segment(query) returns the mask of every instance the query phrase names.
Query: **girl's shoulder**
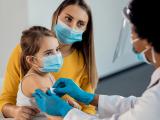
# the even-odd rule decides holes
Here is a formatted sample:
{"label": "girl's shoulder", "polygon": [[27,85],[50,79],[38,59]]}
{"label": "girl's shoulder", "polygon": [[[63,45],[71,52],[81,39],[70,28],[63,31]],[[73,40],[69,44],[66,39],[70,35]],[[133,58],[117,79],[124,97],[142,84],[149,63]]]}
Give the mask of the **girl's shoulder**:
{"label": "girl's shoulder", "polygon": [[52,86],[55,81],[54,82],[54,78],[53,75],[51,79],[51,75],[48,79],[38,75],[34,73],[33,74],[31,73],[29,74],[28,74],[23,78],[22,83],[22,88],[25,93],[26,90],[26,94],[29,94],[30,96],[34,93],[36,89],[40,89],[45,92]]}
{"label": "girl's shoulder", "polygon": [[40,88],[40,83],[39,85],[38,80],[39,78],[35,75],[27,75],[29,76],[25,76],[22,80],[21,82],[22,86],[21,84],[22,88],[23,93],[27,96],[30,96],[31,97],[35,90],[39,88]]}

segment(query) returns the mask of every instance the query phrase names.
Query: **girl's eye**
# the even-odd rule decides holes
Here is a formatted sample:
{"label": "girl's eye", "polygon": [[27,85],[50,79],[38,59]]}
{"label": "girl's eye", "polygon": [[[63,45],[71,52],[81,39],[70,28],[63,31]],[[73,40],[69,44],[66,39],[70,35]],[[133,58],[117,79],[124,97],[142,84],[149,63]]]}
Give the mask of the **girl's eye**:
{"label": "girl's eye", "polygon": [[45,54],[48,56],[54,54],[51,52],[49,52]]}
{"label": "girl's eye", "polygon": [[56,52],[59,52],[60,51],[60,47],[57,47],[56,50]]}

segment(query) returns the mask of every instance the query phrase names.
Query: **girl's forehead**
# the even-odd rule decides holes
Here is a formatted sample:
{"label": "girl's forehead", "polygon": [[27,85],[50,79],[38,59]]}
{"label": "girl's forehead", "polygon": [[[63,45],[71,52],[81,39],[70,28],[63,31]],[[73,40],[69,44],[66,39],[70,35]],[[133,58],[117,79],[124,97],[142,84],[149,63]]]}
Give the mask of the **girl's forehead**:
{"label": "girl's forehead", "polygon": [[44,51],[48,49],[54,49],[58,47],[59,45],[58,40],[54,37],[46,37],[44,38],[43,39],[40,47],[40,51]]}

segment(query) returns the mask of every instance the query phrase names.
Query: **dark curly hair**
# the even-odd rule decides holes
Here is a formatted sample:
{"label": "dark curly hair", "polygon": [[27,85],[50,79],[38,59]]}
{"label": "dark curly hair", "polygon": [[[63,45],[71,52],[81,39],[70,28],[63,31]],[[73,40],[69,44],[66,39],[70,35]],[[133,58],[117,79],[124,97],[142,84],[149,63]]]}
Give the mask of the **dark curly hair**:
{"label": "dark curly hair", "polygon": [[129,5],[128,8],[130,11],[130,12],[127,17],[134,26],[135,27],[135,31],[138,35],[139,37],[143,39],[147,39],[148,42],[153,46],[155,51],[158,53],[160,53],[160,5],[159,7],[160,3],[158,0],[132,0]]}

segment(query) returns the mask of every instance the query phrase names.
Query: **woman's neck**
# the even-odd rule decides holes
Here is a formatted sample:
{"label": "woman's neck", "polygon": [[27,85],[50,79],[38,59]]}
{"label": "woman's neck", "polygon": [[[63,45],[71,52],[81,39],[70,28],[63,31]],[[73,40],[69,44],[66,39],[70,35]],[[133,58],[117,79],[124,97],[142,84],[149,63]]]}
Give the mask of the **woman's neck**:
{"label": "woman's neck", "polygon": [[69,55],[73,52],[74,48],[73,50],[72,45],[60,45],[60,50],[62,54],[64,57]]}

